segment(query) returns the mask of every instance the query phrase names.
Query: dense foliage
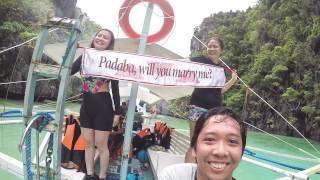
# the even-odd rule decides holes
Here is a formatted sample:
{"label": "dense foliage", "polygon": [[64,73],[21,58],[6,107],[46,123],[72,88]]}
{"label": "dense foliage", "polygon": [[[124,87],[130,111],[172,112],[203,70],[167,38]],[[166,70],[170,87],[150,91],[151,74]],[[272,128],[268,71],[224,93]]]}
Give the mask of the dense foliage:
{"label": "dense foliage", "polygon": [[[222,58],[229,66],[237,68],[239,76],[256,92],[274,107],[307,137],[320,140],[320,44],[320,2],[317,0],[260,0],[255,7],[250,8],[245,12],[222,12],[212,15],[204,20],[200,26],[195,29],[195,35],[199,37],[204,41],[213,35],[219,35],[225,40],[225,51]],[[288,125],[284,120],[252,93],[248,92],[247,100],[245,97],[247,88],[242,83],[238,82],[238,84],[225,94],[225,104],[240,112],[244,110],[247,114],[246,120],[260,128],[278,133],[290,135],[295,135],[294,131]],[[194,48],[193,55],[201,54],[206,51]],[[180,106],[174,103],[172,106]]]}
{"label": "dense foliage", "polygon": [[[81,13],[81,9],[75,8],[75,4],[74,0],[66,0],[61,3],[57,3],[58,0],[0,0],[0,50],[3,50],[19,44],[37,36],[43,27],[41,25],[46,24],[48,15],[53,15],[56,8],[59,9],[60,17],[70,17],[70,14],[74,14],[72,18],[77,19]],[[28,65],[30,61],[29,56],[35,41],[32,42],[21,47],[12,49],[0,55],[0,65],[1,69],[0,78],[0,82],[21,81],[26,79],[28,71]],[[24,85],[11,85],[9,89],[8,86],[0,86],[0,97],[6,96],[8,88],[11,95],[15,98],[22,98],[18,95],[23,95],[24,89]],[[62,29],[60,28],[59,30],[49,33],[48,43],[51,43],[67,41],[69,37],[69,30]],[[85,30],[81,37],[84,39],[92,38],[92,36],[100,26],[93,22],[94,21],[87,20],[85,26]],[[65,6],[63,7],[56,7],[59,5]],[[42,88],[36,88],[43,90],[43,86],[41,85]],[[25,49],[29,47],[29,51]]]}
{"label": "dense foliage", "polygon": [[[53,7],[52,0],[0,0],[0,47],[4,48],[9,47],[20,42],[27,40],[36,36],[41,29],[40,25],[44,24],[47,20],[47,15],[53,11]],[[100,26],[96,24],[92,21],[88,20],[86,23],[86,30],[83,35],[84,40],[85,39],[92,36],[92,35]],[[51,42],[58,39],[57,34],[51,34]],[[76,9],[74,17],[77,18],[80,14],[80,9]]]}

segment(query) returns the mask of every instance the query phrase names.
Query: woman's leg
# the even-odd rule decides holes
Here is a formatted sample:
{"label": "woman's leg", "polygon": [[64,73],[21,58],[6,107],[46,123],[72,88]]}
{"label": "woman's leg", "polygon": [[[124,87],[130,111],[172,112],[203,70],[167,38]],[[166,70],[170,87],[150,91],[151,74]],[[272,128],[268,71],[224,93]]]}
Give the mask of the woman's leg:
{"label": "woman's leg", "polygon": [[[195,157],[193,157],[192,153],[192,149],[193,148],[189,147],[186,154],[185,159],[185,163],[195,163]],[[196,122],[192,121],[189,121],[190,135],[190,143],[191,141],[191,140],[193,136],[195,126]]]}
{"label": "woman's leg", "polygon": [[109,161],[109,153],[108,144],[108,140],[110,133],[110,131],[103,131],[95,130],[95,144],[97,147],[99,152],[100,160],[100,169],[99,178],[105,179],[106,178],[106,174],[108,169]]}
{"label": "woman's leg", "polygon": [[83,135],[85,142],[85,159],[86,165],[87,175],[94,175],[94,160],[95,150],[94,146],[95,142],[94,131],[93,129],[85,128],[81,128],[81,132]]}

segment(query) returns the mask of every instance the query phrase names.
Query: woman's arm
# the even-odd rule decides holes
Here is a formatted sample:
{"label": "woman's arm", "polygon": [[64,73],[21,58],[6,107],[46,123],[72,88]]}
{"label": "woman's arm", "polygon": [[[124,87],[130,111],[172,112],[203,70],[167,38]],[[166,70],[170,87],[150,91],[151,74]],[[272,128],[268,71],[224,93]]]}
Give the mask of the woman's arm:
{"label": "woman's arm", "polygon": [[117,80],[111,80],[111,87],[113,96],[113,100],[115,108],[116,115],[120,115],[121,114],[120,101],[119,86],[119,81]]}
{"label": "woman's arm", "polygon": [[115,108],[115,114],[113,120],[113,127],[117,125],[118,125],[121,113],[120,102],[119,85],[119,81],[117,80],[111,80],[111,87],[113,96],[113,100]]}
{"label": "woman's arm", "polygon": [[234,85],[237,80],[237,73],[234,69],[232,72],[232,78],[226,83],[222,89],[222,93],[224,93]]}
{"label": "woman's arm", "polygon": [[73,75],[78,72],[80,71],[81,63],[82,56],[81,56],[78,58],[77,59],[72,65],[71,71],[71,75]]}

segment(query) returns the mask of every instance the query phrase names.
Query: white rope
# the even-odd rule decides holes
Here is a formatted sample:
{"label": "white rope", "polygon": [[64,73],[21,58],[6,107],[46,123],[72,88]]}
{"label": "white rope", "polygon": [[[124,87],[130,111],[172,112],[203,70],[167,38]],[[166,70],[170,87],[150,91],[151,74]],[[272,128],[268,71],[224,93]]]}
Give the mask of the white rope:
{"label": "white rope", "polygon": [[[75,95],[66,99],[66,100],[64,101],[69,103],[70,102],[78,101],[81,99],[79,98],[73,100],[69,100],[76,97],[79,97],[83,94],[81,93],[76,95]],[[36,107],[34,108],[37,109],[45,107],[52,106],[56,105],[56,102],[50,102],[45,104],[39,105]]]}
{"label": "white rope", "polygon": [[[32,41],[38,38],[38,36],[35,37],[30,39],[24,42],[17,45],[11,47],[4,50],[0,51],[0,54],[15,48],[18,47],[19,47]],[[51,30],[48,32],[52,32],[58,29],[59,28],[56,28]]]}
{"label": "white rope", "polygon": [[244,123],[255,129],[256,129],[264,133],[265,133],[270,136],[290,146],[306,154],[307,155],[312,157],[319,161],[319,158],[316,156],[296,146],[278,137],[263,130],[245,121],[242,122]]}
{"label": "white rope", "polygon": [[261,152],[266,154],[270,154],[274,156],[277,156],[287,158],[299,160],[306,161],[314,163],[317,163],[317,165],[320,161],[320,159],[317,159],[304,157],[293,155],[288,154],[284,152],[285,153],[281,153],[273,151],[263,149],[255,147],[249,146],[244,147],[247,149],[249,149],[255,151]]}
{"label": "white rope", "polygon": [[[160,44],[163,45],[166,43],[173,33],[173,32],[175,29],[176,24],[175,21],[175,16],[170,16],[168,15],[170,14],[165,11],[163,11],[163,14],[165,15],[160,15],[156,13],[154,11],[151,13],[159,17],[165,18],[169,18],[173,19],[174,23],[174,26],[172,30],[168,36],[167,34],[167,36],[163,43]],[[128,8],[133,6],[130,6],[133,0],[129,0],[131,1],[127,4],[129,5],[127,6],[119,9],[122,10],[120,9],[125,9],[125,10],[121,15],[119,19],[116,24],[117,30],[117,38],[119,35],[119,23],[127,12]],[[145,7],[146,9],[147,7],[147,6],[143,0],[140,0],[140,1]]]}
{"label": "white rope", "polygon": [[125,10],[121,15],[121,16],[118,21],[118,25],[119,23],[119,22],[124,16],[126,14],[129,7],[133,7],[131,6],[130,6],[133,0],[130,0],[128,4],[128,6],[121,8],[120,7],[120,11],[121,9],[125,9]]}
{"label": "white rope", "polygon": [[[4,85],[15,84],[21,83],[25,83],[28,81],[14,81],[16,82],[12,82],[0,83],[0,85]],[[46,79],[38,79],[35,81],[42,81],[51,80],[58,79],[56,78],[48,78]]]}
{"label": "white rope", "polygon": [[[162,45],[162,46],[167,43],[169,39],[172,35],[176,27],[176,25],[175,16],[169,16],[169,13],[165,11],[162,11],[164,15],[160,15],[154,11],[153,10],[152,14],[161,18],[165,18],[163,19],[169,18],[173,20],[174,24],[173,28],[163,41],[160,45]],[[148,6],[145,4],[147,3],[142,0],[140,0],[141,2],[145,7],[147,10]]]}
{"label": "white rope", "polygon": [[[255,95],[260,99],[266,104],[275,112],[286,122],[309,144],[316,152],[320,154],[320,153],[310,141],[295,127],[279,112],[271,105],[258,94],[252,89],[236,74],[237,77],[245,86],[247,88]],[[205,44],[199,39],[194,35],[192,36],[204,46],[207,48],[208,48],[206,44]],[[220,58],[219,59],[232,73],[232,69]]]}
{"label": "white rope", "polygon": [[115,26],[117,27],[117,32],[116,36],[118,39],[119,35],[120,30],[119,32],[120,26],[119,24],[121,23],[119,23],[122,19],[126,13],[128,9],[129,8],[131,3],[132,3],[133,0],[130,0],[130,3],[129,1],[128,6],[121,8],[120,7],[120,11],[121,9],[125,9],[125,10],[121,15],[121,16],[118,20]]}
{"label": "white rope", "polygon": [[[169,16],[169,13],[165,11],[162,11],[164,15],[159,14],[153,11],[152,14],[153,14],[159,17],[164,18],[170,18],[174,20],[174,16]],[[145,6],[145,8],[149,7],[145,4],[147,3],[142,0],[139,1]]]}
{"label": "white rope", "polygon": [[117,38],[119,35],[120,24],[119,26],[120,23],[119,23],[127,12],[127,11],[131,4],[133,0],[130,0],[128,4],[128,6],[121,8],[120,8],[119,12],[121,9],[125,9],[125,10],[121,15],[121,16],[118,20],[116,24],[117,30]]}
{"label": "white rope", "polygon": [[174,31],[175,31],[176,25],[175,20],[174,23],[172,30],[170,32],[163,41],[160,45],[162,45],[162,46],[166,44],[171,36],[172,36]]}

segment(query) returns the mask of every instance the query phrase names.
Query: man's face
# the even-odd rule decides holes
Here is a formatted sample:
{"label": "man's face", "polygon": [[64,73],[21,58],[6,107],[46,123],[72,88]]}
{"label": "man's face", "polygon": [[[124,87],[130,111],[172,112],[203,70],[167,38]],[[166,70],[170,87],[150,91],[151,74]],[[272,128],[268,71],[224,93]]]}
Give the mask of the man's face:
{"label": "man's face", "polygon": [[200,133],[197,141],[196,146],[193,150],[193,154],[196,158],[198,166],[197,171],[197,176],[198,180],[231,180],[233,171],[237,166],[241,159],[242,155],[242,142],[239,124],[232,118],[228,116],[220,115],[216,115],[209,118],[205,123],[203,128]]}

